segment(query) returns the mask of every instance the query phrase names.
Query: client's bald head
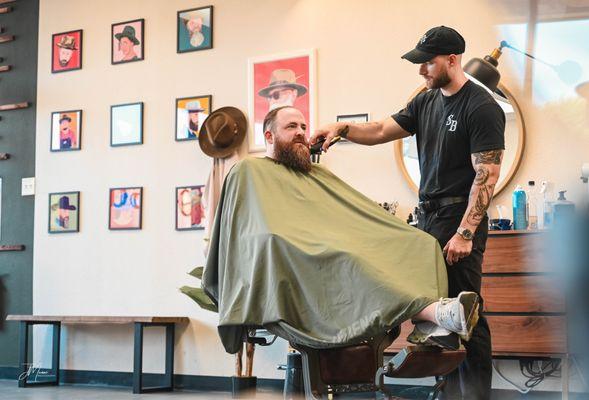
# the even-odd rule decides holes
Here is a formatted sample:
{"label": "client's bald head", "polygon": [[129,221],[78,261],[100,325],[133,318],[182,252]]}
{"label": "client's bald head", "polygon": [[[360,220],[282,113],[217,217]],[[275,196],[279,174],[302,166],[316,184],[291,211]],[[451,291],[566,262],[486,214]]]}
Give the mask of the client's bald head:
{"label": "client's bald head", "polygon": [[309,142],[306,136],[306,131],[307,127],[304,115],[297,109],[291,106],[283,106],[275,109],[269,112],[264,119],[263,125],[266,144],[266,155],[289,168],[299,172],[308,173],[311,169]]}

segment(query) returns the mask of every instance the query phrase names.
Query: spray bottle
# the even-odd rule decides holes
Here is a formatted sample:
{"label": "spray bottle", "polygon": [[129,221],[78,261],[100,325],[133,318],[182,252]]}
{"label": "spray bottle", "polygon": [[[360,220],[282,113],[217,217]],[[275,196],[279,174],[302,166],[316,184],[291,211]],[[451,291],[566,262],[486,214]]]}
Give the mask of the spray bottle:
{"label": "spray bottle", "polygon": [[521,185],[517,185],[513,193],[512,197],[514,229],[517,230],[526,230],[528,225],[527,216],[527,205],[526,194]]}

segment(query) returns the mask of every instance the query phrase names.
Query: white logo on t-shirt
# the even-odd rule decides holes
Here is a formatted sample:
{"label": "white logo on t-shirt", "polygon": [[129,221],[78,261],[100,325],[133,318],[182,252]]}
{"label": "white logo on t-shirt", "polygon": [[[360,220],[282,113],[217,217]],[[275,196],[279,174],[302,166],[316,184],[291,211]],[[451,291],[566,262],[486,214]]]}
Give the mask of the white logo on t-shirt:
{"label": "white logo on t-shirt", "polygon": [[452,132],[456,131],[457,125],[457,120],[452,119],[454,116],[454,114],[452,114],[447,117],[446,126],[449,126],[448,132]]}

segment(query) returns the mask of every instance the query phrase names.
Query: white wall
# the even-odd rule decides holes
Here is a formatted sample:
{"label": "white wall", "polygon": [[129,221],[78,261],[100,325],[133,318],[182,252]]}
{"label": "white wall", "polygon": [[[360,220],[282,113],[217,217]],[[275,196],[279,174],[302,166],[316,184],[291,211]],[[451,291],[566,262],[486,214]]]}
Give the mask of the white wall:
{"label": "white wall", "polygon": [[[194,142],[174,142],[174,98],[212,93],[214,108],[231,105],[247,110],[247,58],[308,48],[317,48],[318,123],[332,122],[337,114],[368,112],[376,120],[400,109],[421,81],[415,66],[399,59],[429,27],[442,24],[455,27],[467,38],[466,60],[486,54],[500,41],[493,26],[510,16],[483,0],[470,2],[451,0],[441,3],[429,1],[289,0],[212,1],[156,0],[101,1],[41,0],[40,9],[36,160],[37,182],[34,264],[34,314],[143,315],[186,315],[192,322],[177,332],[176,374],[232,375],[234,359],[224,352],[216,333],[216,315],[202,310],[178,291],[179,286],[197,284],[185,273],[203,262],[201,232],[178,232],[174,230],[174,186],[203,184],[212,161],[202,154]],[[528,131],[525,157],[515,181],[548,179],[568,188],[571,201],[579,201],[586,190],[577,179],[582,161],[588,161],[589,135],[585,125],[569,128],[520,97]],[[323,157],[324,163],[349,183],[377,201],[399,200],[402,219],[417,201],[396,166],[391,143],[371,148],[354,145],[342,146]],[[66,328],[61,366],[68,369],[130,371],[132,361],[132,328],[79,326]],[[214,49],[176,55],[176,10],[214,4]],[[109,187],[144,186],[144,225],[142,231],[115,232],[107,230]],[[109,145],[109,105],[137,101],[144,101],[144,145],[111,149]],[[110,64],[110,24],[145,17],[145,61],[114,66]],[[81,190],[81,232],[76,234],[52,235],[47,234],[47,193]],[[78,152],[49,153],[50,112],[79,108],[84,112],[82,150]],[[80,28],[84,29],[83,70],[58,74],[50,74],[51,34]],[[284,377],[274,367],[285,360],[285,342],[257,351],[255,371],[259,377]],[[147,335],[145,369],[156,372],[163,365],[162,342],[154,335]],[[37,355],[48,363],[49,336],[38,335]],[[509,207],[509,189],[497,199]],[[515,79],[506,68],[503,72],[506,84]],[[546,387],[558,389],[558,381]]]}

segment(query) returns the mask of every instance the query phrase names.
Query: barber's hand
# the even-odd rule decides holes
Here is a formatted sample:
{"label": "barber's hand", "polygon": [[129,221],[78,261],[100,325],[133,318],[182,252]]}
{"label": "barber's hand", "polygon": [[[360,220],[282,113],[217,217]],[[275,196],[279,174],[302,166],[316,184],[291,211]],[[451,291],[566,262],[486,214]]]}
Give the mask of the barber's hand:
{"label": "barber's hand", "polygon": [[316,130],[313,134],[310,140],[312,145],[318,142],[322,138],[326,139],[322,146],[323,152],[327,152],[329,144],[334,137],[338,135],[340,130],[344,128],[346,124],[342,123],[332,123],[334,124],[329,124],[322,127]]}
{"label": "barber's hand", "polygon": [[466,240],[456,233],[447,243],[443,250],[446,256],[446,260],[449,265],[456,263],[461,259],[471,254],[472,248],[472,240]]}

